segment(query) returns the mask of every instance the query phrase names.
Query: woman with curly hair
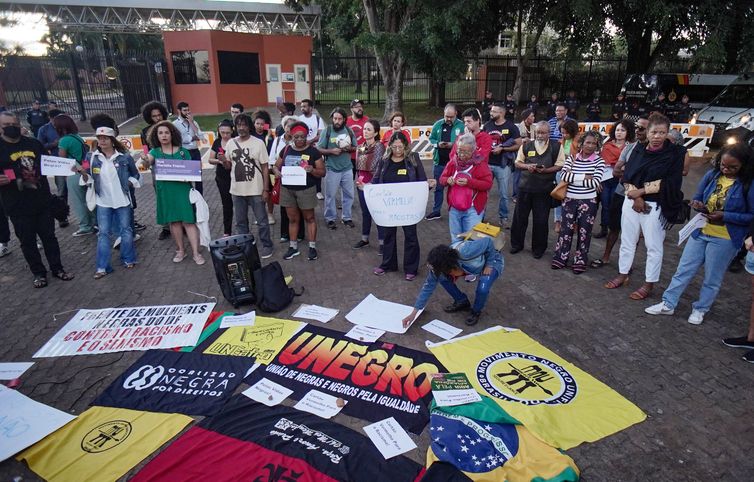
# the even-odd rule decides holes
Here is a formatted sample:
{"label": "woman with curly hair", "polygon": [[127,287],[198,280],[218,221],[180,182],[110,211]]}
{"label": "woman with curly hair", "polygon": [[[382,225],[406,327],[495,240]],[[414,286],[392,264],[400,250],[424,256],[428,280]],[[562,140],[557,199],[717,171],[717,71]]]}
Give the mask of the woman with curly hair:
{"label": "woman with curly hair", "polygon": [[716,156],[714,166],[701,180],[691,203],[693,209],[703,214],[707,221],[705,226],[694,231],[687,241],[676,271],[668,287],[663,294],[661,302],[645,309],[646,313],[654,315],[673,315],[681,296],[701,266],[704,266],[704,276],[698,300],[693,303],[688,322],[697,325],[702,323],[705,315],[710,309],[718,293],[730,262],[744,243],[750,223],[754,220],[754,191],[750,187],[754,172],[754,154],[751,148],[742,143],[723,147]]}

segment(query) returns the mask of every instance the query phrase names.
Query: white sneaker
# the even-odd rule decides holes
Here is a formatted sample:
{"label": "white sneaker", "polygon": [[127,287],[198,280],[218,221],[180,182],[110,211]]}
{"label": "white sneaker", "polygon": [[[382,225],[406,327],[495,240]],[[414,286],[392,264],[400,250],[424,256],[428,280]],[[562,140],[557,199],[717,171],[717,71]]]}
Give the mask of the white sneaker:
{"label": "white sneaker", "polygon": [[268,225],[274,225],[276,222],[274,216],[274,215],[268,213],[267,217],[268,219]]}
{"label": "white sneaker", "polygon": [[10,250],[7,245],[8,244],[2,243],[0,243],[0,257],[3,257],[9,254],[10,254]]}
{"label": "white sneaker", "polygon": [[135,233],[134,236],[134,242],[138,241],[142,238],[140,234],[139,233]]}
{"label": "white sneaker", "polygon": [[645,308],[645,313],[652,315],[674,315],[674,309],[666,305],[664,301],[661,302],[656,304],[649,307]]}
{"label": "white sneaker", "polygon": [[693,309],[687,321],[691,324],[698,325],[702,324],[702,323],[704,319],[705,313],[695,309]]}
{"label": "white sneaker", "polygon": [[121,237],[117,237],[113,245],[113,249],[118,249],[121,243]]}
{"label": "white sneaker", "polygon": [[324,196],[321,192],[317,192],[316,194],[316,198],[319,200],[324,200]]}

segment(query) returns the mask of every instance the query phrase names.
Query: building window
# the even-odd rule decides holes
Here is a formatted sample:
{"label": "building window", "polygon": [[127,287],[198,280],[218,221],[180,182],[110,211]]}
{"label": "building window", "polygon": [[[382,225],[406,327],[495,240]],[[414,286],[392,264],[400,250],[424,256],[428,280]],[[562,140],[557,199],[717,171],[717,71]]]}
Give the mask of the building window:
{"label": "building window", "polygon": [[259,57],[258,53],[226,51],[217,51],[220,79],[220,84],[261,84],[260,77]]}
{"label": "building window", "polygon": [[209,57],[207,51],[178,51],[171,53],[174,74],[176,84],[206,84],[210,83]]}

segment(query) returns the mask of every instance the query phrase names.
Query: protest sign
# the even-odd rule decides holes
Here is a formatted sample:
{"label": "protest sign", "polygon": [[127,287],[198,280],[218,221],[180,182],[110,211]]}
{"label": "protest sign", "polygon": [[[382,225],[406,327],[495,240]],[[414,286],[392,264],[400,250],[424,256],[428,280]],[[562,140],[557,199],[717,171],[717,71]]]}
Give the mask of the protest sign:
{"label": "protest sign", "polygon": [[289,396],[293,391],[282,386],[265,378],[263,378],[241,393],[251,399],[269,406],[274,406],[279,404]]}
{"label": "protest sign", "polygon": [[407,182],[383,184],[365,184],[364,189],[364,197],[375,224],[385,227],[405,226],[416,224],[424,218],[428,197],[428,185],[426,181],[419,182]]}
{"label": "protest sign", "polygon": [[468,379],[464,373],[437,374],[432,377],[431,385],[434,399],[437,406],[453,406],[482,401],[481,397],[472,386]]}
{"label": "protest sign", "polygon": [[393,416],[408,430],[419,434],[428,421],[428,405],[431,401],[430,375],[445,371],[432,355],[389,343],[366,343],[346,338],[343,333],[316,326],[308,325],[301,332],[293,337],[272,362],[249,375],[247,383],[253,383],[265,377],[294,391],[290,398],[300,400],[311,388],[341,398],[349,403],[341,410],[345,414],[371,421],[376,421]]}
{"label": "protest sign", "polygon": [[8,362],[4,363],[0,363],[0,380],[13,380],[20,377],[27,370],[35,363],[33,362]]}
{"label": "protest sign", "polygon": [[412,312],[413,307],[392,302],[381,300],[370,294],[363,300],[346,315],[346,319],[352,323],[370,327],[394,333],[402,334],[407,332],[411,325],[421,314],[423,310],[418,311],[412,322],[407,326],[403,326],[402,320]]}
{"label": "protest sign", "polygon": [[46,155],[41,155],[41,173],[45,176],[70,176],[76,174],[72,171],[72,167],[77,163],[75,159]]}
{"label": "protest sign", "polygon": [[340,398],[315,390],[311,390],[294,405],[295,409],[307,412],[328,419],[338,414],[347,402]]}
{"label": "protest sign", "polygon": [[218,411],[238,386],[253,363],[251,359],[239,357],[222,357],[206,355],[196,352],[182,352],[150,350],[117,378],[98,398],[93,401],[91,405],[125,408],[155,412],[178,413],[189,415],[212,415]]}
{"label": "protest sign", "polygon": [[324,323],[326,323],[330,321],[338,314],[339,310],[315,305],[302,304],[291,316],[298,318],[311,319]]}
{"label": "protest sign", "polygon": [[256,315],[255,311],[251,311],[251,312],[243,314],[230,316],[225,316],[222,321],[220,327],[221,329],[239,326],[253,326],[255,323]]}
{"label": "protest sign", "polygon": [[155,179],[158,181],[180,181],[201,182],[201,160],[167,159],[155,159]]}
{"label": "protest sign", "polygon": [[385,459],[389,459],[396,456],[414,449],[418,447],[392,416],[390,418],[365,426],[364,430]]}
{"label": "protest sign", "polygon": [[33,400],[18,392],[0,385],[0,462],[37,442],[66,424],[76,417]]}
{"label": "protest sign", "polygon": [[306,186],[307,174],[304,168],[300,166],[282,166],[281,171],[282,176],[281,181],[283,185],[296,186]]}
{"label": "protest sign", "polygon": [[430,322],[422,326],[423,329],[436,335],[446,340],[448,340],[456,336],[462,332],[462,329],[456,328],[449,324],[437,319],[435,319]]}
{"label": "protest sign", "polygon": [[140,307],[109,308],[96,310],[81,309],[43,346],[35,353],[34,358],[90,354],[97,354],[124,351],[179,347],[195,345],[212,310],[215,303],[178,305],[160,305]]}

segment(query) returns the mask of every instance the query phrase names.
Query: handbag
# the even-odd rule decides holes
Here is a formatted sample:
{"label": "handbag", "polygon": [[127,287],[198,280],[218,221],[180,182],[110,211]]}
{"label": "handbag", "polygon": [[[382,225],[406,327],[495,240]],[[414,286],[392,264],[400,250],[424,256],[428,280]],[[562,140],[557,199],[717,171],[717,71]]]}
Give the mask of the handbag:
{"label": "handbag", "polygon": [[550,193],[550,195],[554,200],[562,202],[565,198],[567,193],[568,183],[565,181],[561,180],[557,185]]}
{"label": "handbag", "polygon": [[280,196],[282,185],[282,178],[276,178],[275,182],[272,189],[270,196],[271,202],[276,205],[280,203]]}

